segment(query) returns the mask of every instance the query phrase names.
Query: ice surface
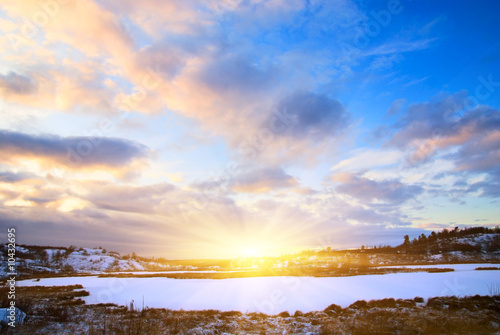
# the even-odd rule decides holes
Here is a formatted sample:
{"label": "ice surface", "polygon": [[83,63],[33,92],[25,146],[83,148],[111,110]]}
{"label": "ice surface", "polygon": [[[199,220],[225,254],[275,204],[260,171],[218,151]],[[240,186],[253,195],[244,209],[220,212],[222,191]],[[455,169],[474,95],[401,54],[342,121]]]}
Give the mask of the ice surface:
{"label": "ice surface", "polygon": [[346,307],[357,300],[366,300],[388,298],[412,298],[419,296],[425,298],[452,295],[462,296],[479,294],[484,295],[489,294],[489,286],[500,286],[500,270],[474,271],[475,266],[499,266],[495,264],[456,264],[442,266],[456,268],[457,272],[435,273],[405,273],[342,277],[267,277],[222,279],[218,280],[208,279],[133,278],[68,277],[18,281],[18,286],[48,286],[82,284],[91,294],[84,299],[90,304],[111,302],[123,305],[134,299],[137,307],[142,307],[143,296],[145,306],[163,308],[192,310],[215,309],[226,311],[235,310],[246,312],[261,312],[269,314],[275,314],[285,310],[291,312],[300,310],[304,312],[322,310],[333,303]]}

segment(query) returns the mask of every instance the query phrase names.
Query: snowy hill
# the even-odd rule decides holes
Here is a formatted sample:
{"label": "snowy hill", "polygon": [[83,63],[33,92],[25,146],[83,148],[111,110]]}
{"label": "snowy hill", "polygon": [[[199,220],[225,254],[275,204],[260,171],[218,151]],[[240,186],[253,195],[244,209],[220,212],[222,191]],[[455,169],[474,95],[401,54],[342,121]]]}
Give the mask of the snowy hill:
{"label": "snowy hill", "polygon": [[[109,271],[132,271],[155,270],[173,270],[178,268],[170,265],[145,259],[135,256],[122,256],[118,253],[114,252],[109,252],[101,248],[77,248],[26,246],[16,246],[16,272],[20,275],[29,275],[39,273],[99,273]],[[6,277],[7,272],[7,268],[0,268],[0,277]],[[2,252],[2,261],[6,261],[5,252]],[[1,248],[5,251],[5,246],[2,245]]]}
{"label": "snowy hill", "polygon": [[70,266],[77,272],[81,271],[85,272],[92,271],[107,271],[120,270],[124,271],[131,270],[144,270],[145,268],[139,261],[131,259],[125,260],[117,253],[112,252],[108,253],[102,249],[82,248],[72,252],[64,258],[65,250],[60,249],[46,250],[49,254],[48,262],[51,264],[60,264],[62,268]]}
{"label": "snowy hill", "polygon": [[410,242],[409,237],[405,235],[403,244],[397,247],[399,251],[409,254],[430,254],[435,255],[449,253],[480,253],[484,254],[500,252],[500,231],[497,227],[492,229],[481,227],[476,227],[460,229],[458,227],[453,230],[443,230],[437,233],[433,232],[428,236],[422,235]]}

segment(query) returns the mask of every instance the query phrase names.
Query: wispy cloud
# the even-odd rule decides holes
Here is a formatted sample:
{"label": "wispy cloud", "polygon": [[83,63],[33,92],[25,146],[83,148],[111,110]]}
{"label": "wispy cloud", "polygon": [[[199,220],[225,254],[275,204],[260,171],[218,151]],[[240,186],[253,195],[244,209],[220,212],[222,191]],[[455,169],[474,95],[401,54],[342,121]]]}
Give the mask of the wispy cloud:
{"label": "wispy cloud", "polygon": [[439,38],[432,38],[430,39],[425,39],[414,41],[401,41],[391,42],[380,45],[368,50],[363,53],[364,56],[375,56],[395,54],[417,51],[426,49],[431,47],[432,43]]}

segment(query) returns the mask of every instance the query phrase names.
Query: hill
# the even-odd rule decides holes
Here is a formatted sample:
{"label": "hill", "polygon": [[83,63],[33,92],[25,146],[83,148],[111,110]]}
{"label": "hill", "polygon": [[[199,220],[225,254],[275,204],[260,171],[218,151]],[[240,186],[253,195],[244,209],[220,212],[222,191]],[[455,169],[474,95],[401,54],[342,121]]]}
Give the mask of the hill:
{"label": "hill", "polygon": [[[134,254],[131,256],[127,255],[123,256],[116,252],[109,252],[105,249],[101,248],[83,248],[69,247],[35,246],[21,245],[16,247],[16,269],[19,276],[29,276],[39,274],[92,273],[100,273],[108,271],[124,271],[165,270],[176,270],[176,268],[151,259],[147,259],[139,257]],[[0,274],[3,278],[6,274],[6,269],[1,268]],[[6,254],[4,245],[2,245],[2,255]],[[4,256],[1,257],[5,260]]]}

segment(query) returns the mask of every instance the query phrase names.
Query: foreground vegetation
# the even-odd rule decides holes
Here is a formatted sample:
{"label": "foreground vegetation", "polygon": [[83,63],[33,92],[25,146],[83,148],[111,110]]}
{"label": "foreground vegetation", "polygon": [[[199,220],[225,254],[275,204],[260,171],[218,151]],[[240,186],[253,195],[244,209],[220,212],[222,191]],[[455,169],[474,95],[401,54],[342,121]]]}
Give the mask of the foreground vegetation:
{"label": "foreground vegetation", "polygon": [[[314,334],[322,335],[331,334],[494,334],[500,331],[500,296],[447,297],[433,298],[425,301],[421,298],[403,300],[387,299],[372,301],[358,301],[346,308],[332,304],[323,311],[304,313],[297,311],[291,315],[287,311],[273,316],[258,313],[222,312],[213,310],[199,311],[176,311],[165,309],[145,309],[141,311],[130,310],[126,307],[112,304],[85,305],[81,297],[89,294],[79,285],[60,287],[18,287],[20,299],[17,305],[28,314],[25,324],[14,329],[4,326],[2,332],[8,334],[173,334]],[[0,292],[2,299],[7,296]]]}

